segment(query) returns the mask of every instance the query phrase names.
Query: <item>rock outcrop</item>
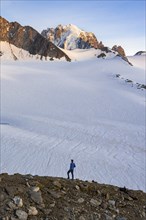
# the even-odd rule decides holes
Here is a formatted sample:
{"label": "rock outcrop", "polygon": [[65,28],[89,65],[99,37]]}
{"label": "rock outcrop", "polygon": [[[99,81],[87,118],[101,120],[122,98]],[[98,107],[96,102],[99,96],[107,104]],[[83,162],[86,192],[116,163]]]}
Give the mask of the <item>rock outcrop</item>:
{"label": "rock outcrop", "polygon": [[21,48],[29,52],[30,54],[35,55],[37,54],[45,57],[56,58],[60,59],[60,58],[64,57],[67,59],[66,60],[70,61],[70,59],[63,51],[58,48],[51,42],[50,42],[40,34],[34,29],[32,27],[28,26],[21,26],[19,23],[15,22],[9,22],[5,19],[1,17],[0,18],[0,25],[1,29],[0,36],[0,41],[5,41],[16,46],[16,47]]}
{"label": "rock outcrop", "polygon": [[125,188],[121,188],[114,186],[99,184],[93,181],[92,182],[77,180],[69,180],[61,178],[43,177],[28,175],[23,175],[17,174],[9,176],[8,174],[0,174],[0,220],[54,220],[124,220],[144,220],[146,217],[145,210],[146,212],[146,205],[145,203],[146,193],[139,191],[129,190]]}
{"label": "rock outcrop", "polygon": [[70,50],[75,49],[87,49],[91,48],[100,49],[104,46],[101,41],[100,43],[92,32],[86,32],[80,29],[76,26],[72,24],[70,24],[65,26],[59,25],[55,28],[48,28],[47,30],[43,30],[41,34],[47,39],[52,42],[57,46],[61,47],[61,48]]}
{"label": "rock outcrop", "polygon": [[139,51],[134,55],[146,55],[146,51]]}
{"label": "rock outcrop", "polygon": [[117,52],[118,52],[118,54],[122,57],[126,57],[126,55],[124,49],[120,46],[115,45],[112,47],[112,51],[113,50]]}
{"label": "rock outcrop", "polygon": [[118,57],[119,55],[123,60],[127,62],[132,66],[133,66],[132,63],[131,64],[126,56],[124,49],[120,46],[114,45],[112,48],[112,50],[118,53]]}

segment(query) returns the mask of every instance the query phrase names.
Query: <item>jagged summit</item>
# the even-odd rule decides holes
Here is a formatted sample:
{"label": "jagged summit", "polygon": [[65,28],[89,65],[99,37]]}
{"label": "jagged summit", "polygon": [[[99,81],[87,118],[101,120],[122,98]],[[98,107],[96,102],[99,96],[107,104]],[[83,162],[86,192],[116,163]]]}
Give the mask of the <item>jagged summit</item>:
{"label": "jagged summit", "polygon": [[69,30],[75,31],[76,33],[80,34],[81,31],[84,31],[82,30],[75,25],[73,24],[69,24],[67,25],[63,25],[65,26],[60,25],[65,29],[66,28]]}
{"label": "jagged summit", "polygon": [[[103,45],[102,41],[98,41],[94,33],[85,31],[79,28],[73,24],[64,25],[59,24],[56,28],[48,28],[47,30],[43,30],[41,34],[39,33],[33,28],[29,26],[22,26],[17,22],[9,22],[4,18],[0,17],[0,24],[1,28],[0,41],[6,42],[6,44],[1,44],[0,56],[4,58],[10,56],[16,60],[20,59],[24,57],[28,58],[29,57],[37,59],[43,59],[47,60],[48,59],[53,60],[53,58],[58,58],[56,59],[64,58],[69,61],[71,61],[71,57],[69,55],[69,50],[80,49],[97,49],[97,51],[92,52],[99,58],[103,58],[119,56],[127,62],[128,62],[124,49],[120,46],[115,46],[111,49],[107,46]],[[80,53],[80,56],[84,56],[83,53]],[[13,53],[15,49],[16,53]],[[18,48],[14,48],[14,46]]]}
{"label": "jagged summit", "polygon": [[64,26],[60,24],[55,28],[49,28],[45,30],[43,30],[41,34],[47,39],[52,42],[57,46],[66,50],[83,49],[91,49],[89,48],[99,49],[100,51],[98,58],[105,58],[107,55],[107,53],[111,53],[115,56],[117,55],[123,58],[124,60],[128,62],[127,57],[126,59],[126,54],[124,50],[121,46],[114,45],[111,49],[103,44],[102,41],[98,41],[94,33],[90,32],[87,32],[79,28],[75,25],[73,24],[69,24]]}
{"label": "jagged summit", "polygon": [[47,30],[43,30],[41,34],[52,42],[57,46],[62,47],[60,48],[71,50],[79,48],[80,49],[87,49],[91,48],[100,49],[105,46],[101,43],[103,42],[99,42],[96,37],[92,32],[86,32],[83,30],[82,30],[75,25],[73,24],[69,24],[64,26],[60,24],[55,28],[48,28]]}

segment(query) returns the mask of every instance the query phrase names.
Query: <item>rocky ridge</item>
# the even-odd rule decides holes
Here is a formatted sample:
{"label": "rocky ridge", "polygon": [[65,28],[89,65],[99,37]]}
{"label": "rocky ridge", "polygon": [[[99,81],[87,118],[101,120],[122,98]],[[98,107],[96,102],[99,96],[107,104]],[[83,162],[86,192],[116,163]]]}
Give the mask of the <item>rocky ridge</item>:
{"label": "rocky ridge", "polygon": [[51,59],[56,58],[60,59],[60,58],[64,57],[67,61],[70,61],[70,58],[61,50],[57,47],[51,42],[50,42],[40,34],[34,29],[32,27],[28,26],[21,26],[19,23],[15,22],[9,22],[5,19],[0,16],[0,25],[1,29],[0,36],[0,41],[5,41],[17,47],[25,50],[29,52],[30,54],[35,55],[40,55],[42,59],[42,57],[50,57]]}
{"label": "rocky ridge", "polygon": [[[81,49],[87,49],[91,48],[98,49],[100,52],[96,58],[108,58],[109,53],[113,55],[111,57],[119,56],[125,61],[132,65],[128,60],[125,53],[124,49],[120,46],[114,46],[111,50],[109,47],[105,47],[101,41],[99,42],[94,34],[90,32],[86,32],[80,29],[74,25],[65,25],[67,26],[58,25],[55,29],[49,28],[43,31],[40,35],[36,30],[29,26],[22,26],[16,22],[9,22],[5,19],[0,16],[0,25],[1,29],[0,36],[0,43],[5,42],[9,44],[4,46],[2,51],[2,45],[0,52],[0,57],[5,58],[6,57],[10,57],[15,60],[24,59],[24,58],[28,59],[30,58],[44,60],[42,59],[49,60],[54,60],[54,58],[59,59],[64,58],[68,61],[71,61],[70,57],[67,54],[67,50],[70,50],[78,48]],[[12,49],[12,45],[16,46],[16,48]],[[60,48],[65,48],[65,51]],[[14,50],[17,51],[15,55]]]}
{"label": "rocky ridge", "polygon": [[108,53],[112,53],[116,55],[113,56],[119,56],[125,61],[132,65],[128,60],[125,53],[124,49],[120,46],[114,45],[111,49],[103,44],[102,41],[98,41],[94,33],[90,32],[86,32],[80,29],[76,26],[72,24],[66,25],[64,26],[60,24],[55,28],[46,28],[48,29],[42,31],[41,33],[43,37],[44,37],[57,46],[61,48],[66,50],[83,49],[89,49],[91,48],[98,49],[102,52],[96,57],[99,58],[106,58]]}
{"label": "rocky ridge", "polygon": [[144,220],[146,217],[145,213],[146,209],[145,198],[146,200],[146,193],[139,191],[129,190],[125,188],[120,188],[115,186],[99,184],[93,181],[92,182],[77,180],[70,180],[54,177],[41,177],[37,176],[16,174],[12,175],[4,174],[0,174],[0,219],[3,220],[42,220]]}
{"label": "rocky ridge", "polygon": [[80,29],[76,26],[72,24],[66,25],[64,26],[60,24],[55,28],[49,28],[41,32],[42,36],[43,36],[47,39],[55,44],[55,45],[64,49],[70,50],[77,49],[87,49],[92,48],[99,49],[107,53],[112,51],[116,52],[122,57],[126,57],[126,55],[124,49],[120,46],[114,45],[111,50],[103,44],[102,41],[98,41],[94,33],[90,32],[86,32]]}
{"label": "rocky ridge", "polygon": [[139,51],[134,55],[146,55],[146,51]]}

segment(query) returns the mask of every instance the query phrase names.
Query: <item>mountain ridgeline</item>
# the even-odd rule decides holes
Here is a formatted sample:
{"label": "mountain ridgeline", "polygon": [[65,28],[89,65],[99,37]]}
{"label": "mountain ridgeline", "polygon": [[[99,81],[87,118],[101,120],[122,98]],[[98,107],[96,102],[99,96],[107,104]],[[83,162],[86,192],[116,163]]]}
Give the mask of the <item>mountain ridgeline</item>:
{"label": "mountain ridgeline", "polygon": [[[89,49],[93,48],[98,50],[97,58],[104,58],[108,57],[109,52],[114,56],[111,57],[120,56],[124,60],[130,64],[132,64],[128,60],[125,53],[124,49],[120,46],[113,46],[111,49],[103,44],[102,41],[98,41],[95,35],[91,32],[86,32],[80,29],[76,26],[71,24],[65,26],[59,25],[55,28],[48,28],[47,30],[43,30],[41,34],[36,31],[36,30],[29,26],[22,26],[16,22],[10,22],[0,16],[0,28],[1,26],[0,41],[3,42],[7,42],[7,49],[1,44],[0,56],[2,56],[9,52],[15,61],[21,57],[19,56],[24,57],[24,50],[28,52],[28,56],[33,57],[33,55],[37,55],[35,58],[37,59],[54,60],[54,58],[59,59],[63,58],[68,61],[72,61],[68,54],[68,50],[81,49]],[[19,49],[15,54],[11,45],[13,45]]]}
{"label": "mountain ridgeline", "polygon": [[0,37],[0,41],[5,41],[9,43],[10,44],[14,45],[19,48],[23,49],[27,51],[31,54],[34,55],[38,54],[41,58],[44,57],[50,57],[50,59],[57,58],[59,59],[63,57],[68,61],[70,61],[70,58],[61,50],[57,47],[51,42],[49,41],[36,31],[36,30],[29,26],[21,26],[19,23],[15,22],[9,22],[5,19],[1,17],[0,18],[0,24],[1,30]]}
{"label": "mountain ridgeline", "polygon": [[[72,24],[67,25],[63,26],[61,24],[54,28],[49,28],[45,30],[43,30],[41,34],[47,39],[55,44],[55,45],[64,49],[70,50],[77,49],[89,49],[91,48],[100,49],[101,51],[110,52],[112,51],[101,42],[103,41],[98,41],[94,33],[90,32],[85,32],[85,31],[80,29],[76,26]],[[116,46],[115,44],[112,48],[113,51],[117,52],[120,56],[125,57],[126,55],[124,49],[120,46]]]}

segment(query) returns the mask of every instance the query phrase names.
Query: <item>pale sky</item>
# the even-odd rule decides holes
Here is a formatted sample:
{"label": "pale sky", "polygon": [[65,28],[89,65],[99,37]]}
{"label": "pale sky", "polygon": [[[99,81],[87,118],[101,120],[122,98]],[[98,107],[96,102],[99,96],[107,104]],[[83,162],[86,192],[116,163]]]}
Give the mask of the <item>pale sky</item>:
{"label": "pale sky", "polygon": [[144,0],[101,0],[72,1],[68,0],[64,1],[34,0],[24,0],[26,1],[18,0],[1,0],[1,16],[11,22],[16,21],[22,25],[27,25],[31,26],[40,32],[44,29],[46,29],[49,27],[55,27],[59,24],[65,25],[68,24],[73,24],[86,31],[92,32],[97,36],[98,41],[102,41],[105,46],[111,47],[116,44],[116,45],[120,45],[125,49],[126,55],[133,55],[137,52],[141,50],[146,50],[146,40],[145,42],[146,34],[146,1]]}

